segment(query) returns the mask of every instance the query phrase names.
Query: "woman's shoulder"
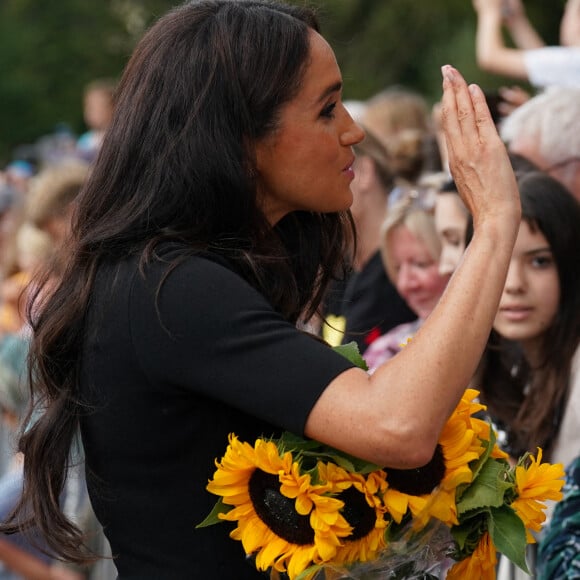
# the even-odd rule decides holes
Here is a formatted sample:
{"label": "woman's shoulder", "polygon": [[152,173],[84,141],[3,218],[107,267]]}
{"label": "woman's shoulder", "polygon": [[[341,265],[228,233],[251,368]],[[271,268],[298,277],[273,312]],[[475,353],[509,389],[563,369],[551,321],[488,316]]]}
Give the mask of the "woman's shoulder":
{"label": "woman's shoulder", "polygon": [[175,277],[188,277],[192,280],[199,280],[199,276],[221,279],[227,279],[234,283],[246,284],[236,263],[217,253],[205,250],[196,250],[176,242],[165,242],[157,246],[152,252],[146,253],[142,250],[133,252],[120,259],[116,258],[105,260],[100,264],[99,273],[100,278],[112,278],[113,283],[128,282],[132,284],[134,279],[141,280],[147,285],[158,285],[160,281],[169,282]]}

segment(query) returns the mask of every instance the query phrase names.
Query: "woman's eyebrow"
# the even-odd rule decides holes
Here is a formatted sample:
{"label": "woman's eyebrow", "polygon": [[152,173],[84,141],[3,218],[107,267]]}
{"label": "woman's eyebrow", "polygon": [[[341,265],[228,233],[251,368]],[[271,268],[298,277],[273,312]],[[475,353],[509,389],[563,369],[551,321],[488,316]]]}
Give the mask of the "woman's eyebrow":
{"label": "woman's eyebrow", "polygon": [[340,92],[342,90],[343,86],[343,85],[342,81],[339,81],[326,88],[320,96],[317,102],[321,102],[325,100],[328,96],[336,92]]}

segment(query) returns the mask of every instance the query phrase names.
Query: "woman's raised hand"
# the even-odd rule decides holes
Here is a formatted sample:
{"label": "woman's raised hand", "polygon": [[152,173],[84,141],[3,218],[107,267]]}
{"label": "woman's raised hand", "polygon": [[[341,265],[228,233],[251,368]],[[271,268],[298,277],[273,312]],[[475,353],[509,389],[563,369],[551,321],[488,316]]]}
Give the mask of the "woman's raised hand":
{"label": "woman's raised hand", "polygon": [[483,92],[476,84],[468,86],[459,72],[448,64],[442,67],[443,81],[442,118],[450,170],[463,200],[472,215],[475,229],[488,220],[505,220],[513,228],[515,224],[519,224],[521,213],[519,196],[515,179],[506,149],[498,134],[487,106]]}

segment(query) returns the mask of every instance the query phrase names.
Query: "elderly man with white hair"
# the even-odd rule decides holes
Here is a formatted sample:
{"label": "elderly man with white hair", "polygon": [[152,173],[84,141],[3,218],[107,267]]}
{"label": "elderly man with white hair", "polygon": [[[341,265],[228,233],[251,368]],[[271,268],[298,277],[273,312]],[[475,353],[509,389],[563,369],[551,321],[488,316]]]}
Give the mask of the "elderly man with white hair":
{"label": "elderly man with white hair", "polygon": [[570,190],[576,198],[580,201],[580,88],[566,87],[551,87],[519,107],[501,122],[501,136],[507,144],[510,151],[524,156],[558,180]]}

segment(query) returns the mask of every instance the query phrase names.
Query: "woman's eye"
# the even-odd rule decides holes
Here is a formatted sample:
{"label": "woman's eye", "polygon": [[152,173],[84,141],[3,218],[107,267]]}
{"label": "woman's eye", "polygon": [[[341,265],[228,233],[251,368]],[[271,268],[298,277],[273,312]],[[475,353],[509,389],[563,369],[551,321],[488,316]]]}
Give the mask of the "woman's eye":
{"label": "woman's eye", "polygon": [[327,118],[333,118],[336,106],[336,103],[332,102],[334,103],[331,103],[325,107],[323,109],[321,112],[321,116]]}
{"label": "woman's eye", "polygon": [[461,245],[462,241],[461,237],[455,233],[447,231],[443,233],[443,238],[446,243],[451,246],[458,247]]}
{"label": "woman's eye", "polygon": [[545,268],[550,266],[553,264],[553,260],[552,256],[544,255],[542,256],[535,256],[532,261],[533,266],[537,268]]}

